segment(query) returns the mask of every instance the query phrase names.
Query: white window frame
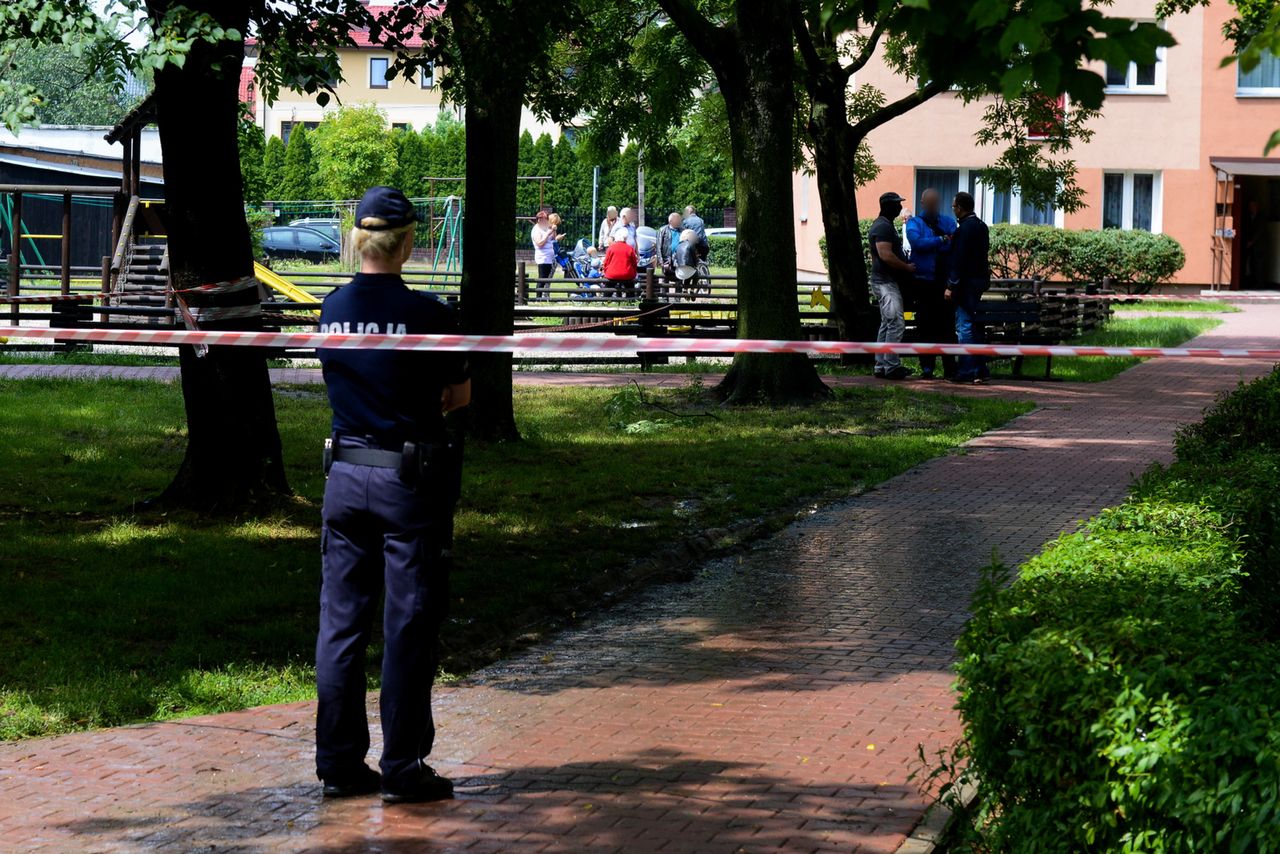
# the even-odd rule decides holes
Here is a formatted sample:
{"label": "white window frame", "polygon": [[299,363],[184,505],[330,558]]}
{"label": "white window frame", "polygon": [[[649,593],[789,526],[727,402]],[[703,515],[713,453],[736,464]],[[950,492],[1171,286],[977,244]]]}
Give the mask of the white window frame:
{"label": "white window frame", "polygon": [[1134,175],[1149,175],[1153,177],[1152,195],[1151,234],[1162,234],[1162,213],[1163,201],[1162,172],[1158,170],[1103,170],[1103,189],[1100,196],[1099,213],[1099,228],[1102,228],[1105,216],[1105,178],[1109,175],[1123,175],[1121,222],[1120,230],[1128,231],[1133,230]]}
{"label": "white window frame", "polygon": [[1236,66],[1237,77],[1236,92],[1236,98],[1280,98],[1280,87],[1252,86],[1245,86],[1241,85],[1240,80],[1242,72],[1237,61]]}
{"label": "white window frame", "polygon": [[[1125,83],[1118,85],[1107,85],[1104,90],[1105,94],[1134,95],[1162,95],[1167,94],[1167,49],[1159,46],[1156,50],[1155,77],[1153,84],[1137,85],[1137,63],[1131,61],[1126,70]],[[1165,28],[1165,21],[1155,21],[1161,28]],[[1153,23],[1149,19],[1146,23]]]}
{"label": "white window frame", "polygon": [[424,90],[434,89],[436,85],[435,80],[435,73],[434,62],[431,62],[419,68],[419,76],[420,88]]}
{"label": "white window frame", "polygon": [[[385,78],[386,71],[390,66],[390,58],[386,56],[370,56],[368,61],[369,89],[389,89],[390,81]],[[386,63],[386,66],[381,74],[375,74],[374,64],[379,61]]]}
{"label": "white window frame", "polygon": [[[995,208],[995,189],[985,184],[980,178],[981,169],[938,166],[919,167],[934,170],[956,170],[959,174],[959,186],[964,190],[971,185],[970,177],[972,173],[980,173],[973,182],[975,203],[975,213],[986,222],[990,223],[989,213]],[[1020,191],[1015,190],[1010,193],[1010,215],[1009,224],[1021,224],[1021,213],[1022,203]],[[1053,227],[1064,228],[1064,212],[1059,208],[1054,208]],[[920,189],[913,186],[914,192],[913,198],[918,203]],[[950,200],[944,200],[944,212],[949,211]]]}

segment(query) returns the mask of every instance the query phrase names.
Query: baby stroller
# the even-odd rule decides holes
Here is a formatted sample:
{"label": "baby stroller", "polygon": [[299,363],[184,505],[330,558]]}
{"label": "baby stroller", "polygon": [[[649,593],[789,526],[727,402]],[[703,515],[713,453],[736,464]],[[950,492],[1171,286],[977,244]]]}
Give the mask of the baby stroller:
{"label": "baby stroller", "polygon": [[695,242],[683,241],[677,246],[673,259],[675,277],[680,281],[679,289],[686,299],[693,301],[699,294],[709,295],[711,291],[708,265],[702,257]]}
{"label": "baby stroller", "polygon": [[558,241],[555,250],[555,262],[565,278],[572,278],[576,276],[574,264],[574,252],[563,247],[562,243]]}

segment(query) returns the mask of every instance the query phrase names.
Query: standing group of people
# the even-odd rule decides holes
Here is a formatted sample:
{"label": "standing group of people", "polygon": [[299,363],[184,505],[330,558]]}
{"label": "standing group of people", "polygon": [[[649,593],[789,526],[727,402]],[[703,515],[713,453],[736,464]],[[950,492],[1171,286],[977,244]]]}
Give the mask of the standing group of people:
{"label": "standing group of people", "polygon": [[[976,215],[974,198],[969,192],[957,192],[952,201],[952,217],[941,212],[941,195],[929,188],[921,196],[920,213],[908,219],[905,226],[909,255],[894,222],[903,212],[904,198],[892,192],[881,194],[879,215],[868,232],[871,261],[870,282],[879,304],[881,320],[876,341],[894,343],[904,340],[906,309],[913,309],[920,336],[933,343],[980,343],[984,335],[976,316],[981,298],[990,285],[988,226]],[[943,378],[958,383],[983,383],[990,376],[984,359],[972,356],[942,356]],[[877,354],[874,375],[893,381],[912,375],[897,354]],[[937,359],[933,355],[920,356],[921,374],[926,378],[936,377]]]}
{"label": "standing group of people", "polygon": [[[709,254],[709,243],[706,236],[706,225],[693,205],[684,208],[684,213],[670,212],[666,224],[657,231],[655,250],[652,254],[647,253],[649,263],[656,264],[668,286],[674,291],[682,289],[690,279],[687,270],[696,270]],[[632,208],[609,206],[597,232],[596,247],[604,250],[602,269],[604,278],[610,282],[616,294],[635,296],[637,275],[649,264],[644,264],[638,251],[636,213]]]}

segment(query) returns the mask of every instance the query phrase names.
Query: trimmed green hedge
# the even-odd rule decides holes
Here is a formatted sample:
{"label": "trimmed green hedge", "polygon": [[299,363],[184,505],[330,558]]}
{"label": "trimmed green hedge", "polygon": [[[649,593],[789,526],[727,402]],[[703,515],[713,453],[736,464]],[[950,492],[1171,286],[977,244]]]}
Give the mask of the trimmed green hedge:
{"label": "trimmed green hedge", "polygon": [[710,249],[709,263],[716,266],[733,267],[737,266],[736,245],[736,238],[727,236],[709,236],[708,241]]}
{"label": "trimmed green hedge", "polygon": [[[1110,276],[1118,290],[1129,293],[1147,293],[1155,285],[1171,280],[1185,265],[1185,252],[1177,241],[1167,235],[1137,231],[1103,230],[1072,231],[1049,226],[1031,226],[1000,224],[990,227],[992,275],[998,278],[1028,279],[1039,278],[1082,285],[1101,282],[1104,277]],[[826,240],[824,235],[819,241],[824,267],[827,263]],[[865,236],[872,220],[860,220],[861,234]],[[864,238],[864,256],[869,258]]]}
{"label": "trimmed green hedge", "polygon": [[993,852],[1131,851],[1280,851],[1280,645],[1277,641],[1280,505],[1275,489],[1280,469],[1280,369],[1219,401],[1201,423],[1179,433],[1175,464],[1154,468],[1138,481],[1128,502],[1099,514],[1077,533],[1062,537],[1024,566],[1011,585],[998,568],[984,578],[960,642],[959,689],[965,737],[955,754],[961,768],[978,780],[978,800],[964,827]]}

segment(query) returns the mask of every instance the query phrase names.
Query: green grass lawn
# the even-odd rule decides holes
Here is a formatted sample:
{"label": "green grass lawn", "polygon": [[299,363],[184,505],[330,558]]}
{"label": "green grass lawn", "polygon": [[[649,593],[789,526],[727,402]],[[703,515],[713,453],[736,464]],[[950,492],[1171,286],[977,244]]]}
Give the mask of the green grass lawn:
{"label": "green grass lawn", "polygon": [[[295,497],[264,514],[231,519],[137,510],[133,503],[158,493],[177,466],[184,447],[182,400],[176,386],[153,383],[34,380],[0,382],[0,647],[0,738],[9,739],[310,698],[318,586],[319,446],[327,431],[327,409],[321,388],[282,388],[276,402]],[[522,629],[531,614],[567,616],[583,607],[581,592],[607,586],[629,562],[695,532],[748,518],[798,509],[805,500],[840,495],[895,475],[1027,410],[1024,404],[910,393],[902,389],[842,390],[832,403],[806,409],[714,409],[697,384],[653,396],[680,416],[642,406],[634,389],[530,389],[517,391],[517,410],[525,442],[469,448],[464,498],[459,517],[453,613],[444,633],[448,670],[464,668],[480,636],[494,646]]]}
{"label": "green grass lawn", "polygon": [[1236,306],[1223,301],[1196,300],[1178,301],[1141,301],[1130,303],[1113,303],[1112,308],[1118,312],[1193,312],[1216,313],[1235,313],[1242,310]]}
{"label": "green grass lawn", "polygon": [[[1065,343],[1073,345],[1142,346],[1176,347],[1221,324],[1220,319],[1195,317],[1118,317],[1112,319],[1104,329],[1088,333]],[[1069,382],[1098,382],[1110,379],[1143,360],[1135,358],[1055,358],[1051,377]],[[722,373],[727,369],[725,364],[702,360],[692,362],[674,361],[670,364],[653,366],[650,371],[683,374]],[[867,375],[871,373],[871,366],[844,366],[833,360],[815,361],[819,373],[826,375]],[[1024,361],[1023,376],[1039,378],[1044,375],[1045,359],[1029,358]],[[992,364],[993,377],[1012,377],[1012,361],[1000,360]],[[605,372],[634,371],[634,367],[614,368],[606,366],[598,369]],[[916,368],[916,359],[908,357],[905,362],[909,367]]]}
{"label": "green grass lawn", "polygon": [[[1166,317],[1115,317],[1103,329],[1090,332],[1065,343],[1071,345],[1130,346],[1135,347],[1176,347],[1221,324],[1222,320],[1211,318],[1170,316]],[[1054,358],[1051,376],[1060,380],[1075,382],[1098,382],[1108,380],[1143,360],[1130,357],[1087,357],[1083,358]],[[1043,377],[1045,362],[1044,358],[1027,358],[1023,366],[1023,375],[1033,377]],[[1008,376],[1012,373],[1012,361],[1004,360],[993,363],[992,369],[993,377]]]}

